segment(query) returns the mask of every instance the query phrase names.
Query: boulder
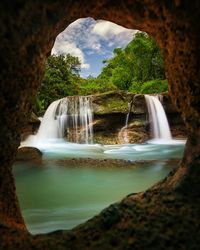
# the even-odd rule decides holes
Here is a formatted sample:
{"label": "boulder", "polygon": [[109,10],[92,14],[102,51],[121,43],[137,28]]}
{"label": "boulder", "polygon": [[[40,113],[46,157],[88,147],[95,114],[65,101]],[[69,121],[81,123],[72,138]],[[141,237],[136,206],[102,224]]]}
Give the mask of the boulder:
{"label": "boulder", "polygon": [[142,114],[146,114],[148,113],[146,104],[145,97],[143,94],[137,94],[133,96],[132,103],[132,109],[131,109],[133,113],[137,115],[140,114],[140,115]]}
{"label": "boulder", "polygon": [[127,113],[128,111],[128,101],[129,103],[134,95],[134,94],[128,92],[122,91],[112,91],[104,93],[93,95],[91,97],[93,105],[93,110],[95,115],[100,115],[114,113]]}
{"label": "boulder", "polygon": [[37,165],[41,165],[42,163],[42,153],[39,149],[32,147],[20,147],[18,150],[18,151],[15,161],[18,162],[27,162],[32,163]]}

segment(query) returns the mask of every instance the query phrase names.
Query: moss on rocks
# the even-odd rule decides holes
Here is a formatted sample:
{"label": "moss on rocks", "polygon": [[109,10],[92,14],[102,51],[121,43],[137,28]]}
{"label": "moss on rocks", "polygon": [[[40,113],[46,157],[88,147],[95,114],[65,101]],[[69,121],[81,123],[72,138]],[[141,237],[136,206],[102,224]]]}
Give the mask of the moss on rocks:
{"label": "moss on rocks", "polygon": [[114,113],[127,113],[128,111],[128,102],[130,102],[132,98],[133,94],[123,91],[111,91],[102,94],[94,95],[91,96],[92,100],[94,113],[97,115],[100,115]]}

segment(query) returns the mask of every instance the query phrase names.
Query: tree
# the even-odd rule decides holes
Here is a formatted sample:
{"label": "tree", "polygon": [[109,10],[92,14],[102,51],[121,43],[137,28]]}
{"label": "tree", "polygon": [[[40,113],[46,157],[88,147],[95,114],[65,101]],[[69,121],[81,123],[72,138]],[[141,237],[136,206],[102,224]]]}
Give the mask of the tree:
{"label": "tree", "polygon": [[[124,90],[137,89],[139,90],[144,82],[157,79],[158,80],[165,80],[164,66],[163,59],[159,48],[154,39],[142,32],[138,32],[130,43],[123,49],[116,48],[113,52],[114,54],[113,58],[104,61],[105,65],[101,73],[98,77],[100,79],[105,79],[108,83],[112,83],[118,88]],[[134,85],[136,85],[134,89]]]}
{"label": "tree", "polygon": [[79,87],[79,94],[82,95],[87,95],[100,93],[108,91],[115,90],[117,89],[116,86],[106,81],[108,80],[105,79],[97,78],[90,76],[89,75],[87,79],[81,79]]}
{"label": "tree", "polygon": [[162,80],[165,80],[164,62],[159,48],[154,39],[142,32],[138,32],[130,43],[123,49],[119,48],[115,48],[113,52],[113,57],[103,61],[104,66],[100,75],[96,78],[90,76],[86,79],[81,78],[79,75],[81,65],[78,58],[70,55],[52,55],[47,59],[45,73],[35,104],[35,112],[38,114],[42,114],[51,102],[69,95],[88,95],[118,89],[131,91],[137,93],[155,93],[165,91],[167,90],[167,82]]}
{"label": "tree", "polygon": [[64,97],[69,95],[73,95],[78,93],[78,84],[80,80],[79,71],[80,73],[80,68],[81,64],[78,58],[68,54],[66,55],[52,55],[47,59],[44,77],[37,96],[35,106],[35,110],[37,113],[41,113],[46,110],[50,103],[56,100]]}

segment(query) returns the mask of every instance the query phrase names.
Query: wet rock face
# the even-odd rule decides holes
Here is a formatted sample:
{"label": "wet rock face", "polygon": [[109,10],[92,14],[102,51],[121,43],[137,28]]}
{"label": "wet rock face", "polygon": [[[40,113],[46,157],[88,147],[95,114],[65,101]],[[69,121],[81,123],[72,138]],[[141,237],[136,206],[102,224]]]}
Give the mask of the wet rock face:
{"label": "wet rock face", "polygon": [[[199,168],[200,145],[200,92],[199,83],[200,79],[199,60],[200,56],[199,43],[199,36],[200,24],[199,20],[200,10],[200,0],[189,1],[183,0],[166,1],[162,0],[129,0],[125,1],[119,0],[113,1],[103,0],[85,1],[87,0],[67,1],[57,0],[53,1],[13,0],[10,5],[7,0],[2,0],[0,4],[0,60],[1,64],[0,85],[0,136],[1,140],[0,149],[0,163],[1,167],[0,176],[0,219],[1,223],[17,228],[25,228],[20,212],[15,193],[14,181],[11,172],[11,166],[19,144],[21,129],[30,116],[31,104],[43,75],[45,59],[50,52],[56,36],[73,21],[81,17],[92,17],[112,21],[129,28],[139,29],[147,32],[156,38],[164,53],[166,74],[169,84],[170,95],[176,107],[181,113],[190,133],[181,169],[174,176],[168,185],[176,187],[176,183],[183,183],[179,179],[184,177],[184,187],[188,188],[188,183],[193,194],[199,191],[199,176],[197,172]],[[193,205],[188,209],[187,218],[183,215],[177,222],[177,227],[170,225],[175,225],[172,219],[168,225],[164,225],[167,219],[157,216],[160,228],[171,228],[168,239],[179,237],[192,235],[192,240],[188,241],[196,250],[199,242],[198,227],[198,217],[194,212],[192,217],[194,221],[190,221]],[[29,235],[18,232],[10,231],[3,226],[1,235],[4,249],[29,249],[39,242],[33,243]],[[112,222],[104,223],[104,213],[99,217],[101,234],[96,236],[100,241],[105,238],[103,233],[106,227],[111,230],[106,239],[105,245],[112,241],[112,227],[119,222],[121,208],[119,205],[115,210]],[[134,241],[145,242],[144,238],[149,236],[148,231],[144,226],[142,232],[135,237],[128,238],[128,231],[122,235],[123,243],[132,242],[130,249],[143,249],[134,245]],[[72,234],[64,241],[63,246],[57,244],[57,234],[55,238],[55,246],[47,237],[44,245],[40,239],[41,249],[63,249],[67,241],[72,242],[71,237],[77,242],[76,235]],[[134,221],[135,229],[142,224],[152,225],[146,211],[140,221]],[[153,249],[159,248],[157,241],[164,243],[165,235],[151,245]],[[151,214],[159,211],[160,207],[156,209],[154,205],[158,199],[154,195],[153,208]],[[130,218],[131,206],[127,203],[126,216]],[[87,248],[90,248],[91,230],[88,234]],[[172,241],[171,249],[177,249],[176,242]],[[180,201],[177,206],[184,207],[184,200]],[[184,231],[177,235],[177,229],[184,228]],[[166,201],[160,200],[164,208],[166,208]],[[152,237],[152,241],[155,235],[161,235],[155,230]],[[181,224],[182,217],[189,223]],[[165,215],[176,214],[176,209],[169,213]],[[190,234],[193,225],[195,225],[195,231]],[[83,232],[80,228],[80,236],[86,230],[83,226]],[[180,248],[184,248],[186,243],[182,242]],[[144,199],[142,203],[148,204],[148,200]],[[122,243],[117,243],[119,247],[123,248]],[[98,223],[94,222],[92,229]],[[127,221],[126,217],[122,222]],[[164,249],[164,244],[160,248]],[[191,202],[190,198],[187,203]]]}
{"label": "wet rock face", "polygon": [[[101,94],[91,95],[92,104],[94,115],[93,131],[94,131],[93,139],[94,143],[107,144],[141,143],[142,143],[151,138],[149,120],[147,107],[145,97],[143,94],[134,94],[129,92],[123,91],[112,91]],[[168,93],[160,94],[160,98],[167,115],[170,126],[172,132],[172,136],[178,138],[186,138],[187,134],[185,126],[181,117],[172,103]],[[128,122],[126,127],[126,125],[127,116],[128,114]]]}

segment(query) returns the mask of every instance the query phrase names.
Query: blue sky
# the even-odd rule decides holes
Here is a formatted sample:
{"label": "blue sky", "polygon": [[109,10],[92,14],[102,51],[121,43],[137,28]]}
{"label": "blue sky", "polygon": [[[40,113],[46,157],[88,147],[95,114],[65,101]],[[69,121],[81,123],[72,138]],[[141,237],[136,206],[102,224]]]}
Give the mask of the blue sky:
{"label": "blue sky", "polygon": [[102,20],[95,20],[91,18],[81,18],[72,23],[61,33],[57,37],[54,46],[52,50],[52,54],[67,54],[69,53],[79,58],[81,63],[81,70],[80,75],[85,78],[90,75],[96,77],[100,72],[103,65],[102,61],[109,58],[113,56],[112,52],[114,48],[119,47],[123,47],[132,40],[133,36],[138,31],[136,30],[127,29],[111,22]]}

